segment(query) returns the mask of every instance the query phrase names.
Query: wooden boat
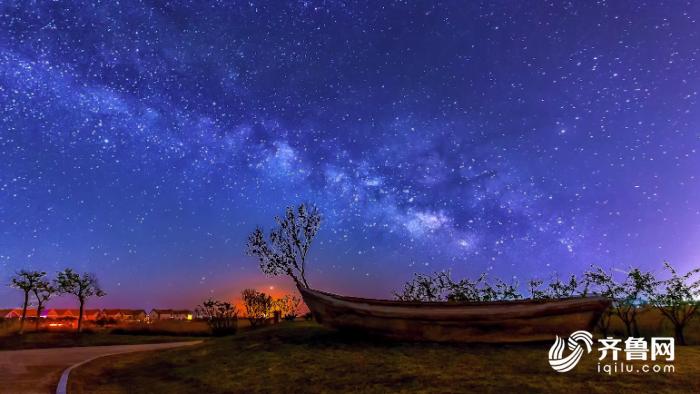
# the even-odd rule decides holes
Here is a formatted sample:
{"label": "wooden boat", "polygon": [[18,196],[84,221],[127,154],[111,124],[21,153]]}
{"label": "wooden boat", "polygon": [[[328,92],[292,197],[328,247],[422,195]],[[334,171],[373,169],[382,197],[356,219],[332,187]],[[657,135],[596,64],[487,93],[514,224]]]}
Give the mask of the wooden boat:
{"label": "wooden boat", "polygon": [[610,306],[611,301],[603,297],[584,297],[550,300],[526,300],[483,302],[418,302],[381,300],[350,297],[300,287],[299,291],[318,323],[337,329],[354,331],[398,340],[453,342],[488,342],[492,343],[550,341],[557,335],[565,337],[577,330],[592,330],[605,309]]}

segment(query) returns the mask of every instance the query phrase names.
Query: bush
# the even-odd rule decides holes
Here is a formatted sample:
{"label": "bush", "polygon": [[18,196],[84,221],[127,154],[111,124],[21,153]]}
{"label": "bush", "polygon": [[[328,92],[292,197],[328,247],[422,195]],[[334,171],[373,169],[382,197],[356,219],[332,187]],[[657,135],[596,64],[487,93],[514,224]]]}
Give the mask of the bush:
{"label": "bush", "polygon": [[464,279],[457,281],[453,280],[448,272],[437,272],[432,275],[415,274],[413,279],[405,284],[402,293],[393,293],[397,299],[407,301],[452,301],[465,302],[510,300],[522,298],[517,289],[518,283],[509,284],[497,279],[495,285],[490,284],[485,273],[475,280]]}
{"label": "bush", "polygon": [[227,335],[236,333],[238,326],[238,311],[231,303],[214,300],[210,298],[197,308],[197,312],[210,327],[214,335]]}
{"label": "bush", "polygon": [[281,298],[274,301],[273,309],[280,312],[281,315],[284,320],[291,321],[295,320],[299,313],[300,308],[301,304],[301,298],[288,294]]}
{"label": "bush", "polygon": [[246,314],[249,321],[250,321],[251,327],[256,327],[267,323],[272,314],[273,301],[271,296],[253,289],[246,289],[241,293],[246,310]]}

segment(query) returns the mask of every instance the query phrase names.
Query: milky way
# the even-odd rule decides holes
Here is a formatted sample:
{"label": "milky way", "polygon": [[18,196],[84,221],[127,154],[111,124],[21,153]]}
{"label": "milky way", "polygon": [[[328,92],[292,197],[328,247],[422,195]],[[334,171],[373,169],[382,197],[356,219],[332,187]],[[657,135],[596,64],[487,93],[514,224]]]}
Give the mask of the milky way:
{"label": "milky way", "polygon": [[[378,3],[332,2],[123,2],[85,3],[8,1],[0,4],[0,277],[4,283],[14,270],[27,267],[53,271],[69,266],[97,273],[109,295],[101,303],[140,306],[194,304],[206,296],[229,297],[246,287],[291,289],[290,280],[265,278],[244,251],[245,237],[257,225],[267,226],[289,203],[314,202],[325,215],[310,265],[311,286],[358,295],[387,296],[413,273],[449,269],[458,276],[484,273],[522,280],[581,271],[593,263],[622,268],[632,265],[658,270],[665,259],[684,269],[700,258],[700,157],[700,117],[698,113],[700,4],[623,2],[562,5],[517,2]],[[0,290],[0,304],[16,304],[20,294],[5,287]]]}

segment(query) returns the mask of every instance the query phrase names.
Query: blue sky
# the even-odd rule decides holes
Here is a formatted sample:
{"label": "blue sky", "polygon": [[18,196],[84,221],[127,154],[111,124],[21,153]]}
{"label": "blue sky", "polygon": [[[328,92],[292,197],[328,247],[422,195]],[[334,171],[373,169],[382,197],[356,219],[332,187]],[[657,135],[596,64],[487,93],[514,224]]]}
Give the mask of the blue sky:
{"label": "blue sky", "polygon": [[[244,251],[245,236],[257,225],[270,226],[285,206],[306,201],[317,204],[325,217],[310,263],[312,287],[358,295],[388,296],[415,272],[449,269],[459,276],[488,272],[495,277],[525,279],[580,272],[592,264],[623,269],[632,264],[659,271],[665,258],[683,269],[697,264],[700,229],[698,59],[698,4],[650,5],[634,2],[590,2],[572,5],[526,4],[519,2],[357,2],[142,2],[123,4],[4,2],[0,7],[0,275],[4,282],[19,267],[55,271],[68,266],[97,273],[109,295],[99,303],[138,307],[192,305],[211,295],[228,299],[247,286],[289,291],[290,280],[265,278]],[[14,305],[20,300],[16,290],[0,289],[0,304]]]}

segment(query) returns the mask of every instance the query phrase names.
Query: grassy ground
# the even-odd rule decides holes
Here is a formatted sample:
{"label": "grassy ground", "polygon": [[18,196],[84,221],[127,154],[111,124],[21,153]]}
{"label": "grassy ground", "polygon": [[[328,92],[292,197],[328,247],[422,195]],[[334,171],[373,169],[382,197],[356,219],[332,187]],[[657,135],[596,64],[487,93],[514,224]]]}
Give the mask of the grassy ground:
{"label": "grassy ground", "polygon": [[85,346],[122,345],[194,340],[192,337],[153,335],[117,335],[106,332],[92,333],[84,333],[79,335],[74,332],[28,332],[21,336],[17,335],[0,336],[0,351],[5,350],[13,350],[62,347]]}
{"label": "grassy ground", "polygon": [[555,373],[547,364],[547,353],[551,343],[516,345],[460,345],[380,342],[362,338],[345,336],[308,322],[297,322],[243,332],[236,336],[214,339],[195,347],[160,352],[123,355],[101,359],[79,368],[72,373],[69,385],[72,393],[164,393],[294,392],[503,392],[596,393],[619,392],[700,392],[700,346],[676,347],[675,373],[615,375],[609,376],[596,372],[597,353],[588,355],[573,371],[563,374]]}
{"label": "grassy ground", "polygon": [[193,340],[193,337],[206,337],[210,336],[210,330],[205,322],[197,321],[161,321],[151,324],[129,323],[114,324],[103,327],[86,321],[85,330],[81,335],[77,335],[73,328],[63,328],[59,329],[48,327],[47,322],[43,322],[39,331],[35,331],[35,326],[33,322],[28,322],[25,326],[25,334],[21,336],[17,335],[20,326],[18,320],[0,321],[0,351],[7,350],[84,346],[119,345],[138,344]]}
{"label": "grassy ground", "polygon": [[206,322],[200,321],[184,321],[172,320],[170,321],[157,321],[149,324],[145,323],[139,323],[121,324],[112,326],[108,329],[113,333],[137,335],[169,335],[192,336],[211,336],[211,331]]}

